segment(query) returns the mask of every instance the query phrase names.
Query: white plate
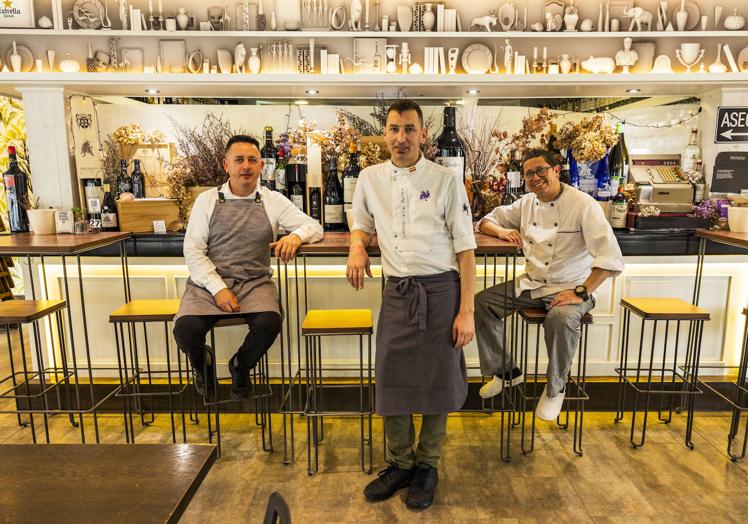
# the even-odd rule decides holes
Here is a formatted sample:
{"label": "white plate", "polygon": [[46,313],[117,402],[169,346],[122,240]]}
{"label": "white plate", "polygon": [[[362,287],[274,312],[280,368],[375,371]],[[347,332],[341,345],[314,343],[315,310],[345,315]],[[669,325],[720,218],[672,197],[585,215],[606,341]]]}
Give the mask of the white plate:
{"label": "white plate", "polygon": [[489,71],[492,61],[492,52],[485,44],[476,43],[468,46],[462,53],[462,65],[464,70],[469,74],[484,74]]}
{"label": "white plate", "polygon": [[748,72],[748,45],[740,52],[737,58],[737,63],[738,67],[741,72]]}
{"label": "white plate", "polygon": [[[691,31],[696,29],[700,24],[701,12],[698,5],[691,1],[685,1],[684,7],[688,15],[685,28],[686,31]],[[673,26],[677,31],[676,14],[680,9],[680,3],[678,2],[674,9],[671,17]]]}

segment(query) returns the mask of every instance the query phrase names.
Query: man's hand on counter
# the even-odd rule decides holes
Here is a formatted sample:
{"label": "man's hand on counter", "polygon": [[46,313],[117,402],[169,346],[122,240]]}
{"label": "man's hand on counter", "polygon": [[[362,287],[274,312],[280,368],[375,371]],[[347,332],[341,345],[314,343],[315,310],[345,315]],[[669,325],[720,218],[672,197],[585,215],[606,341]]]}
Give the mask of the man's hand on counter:
{"label": "man's hand on counter", "polygon": [[238,301],[236,297],[228,288],[224,288],[214,295],[214,299],[218,307],[223,311],[230,313],[238,312],[240,310],[240,306]]}
{"label": "man's hand on counter", "polygon": [[371,266],[369,257],[363,244],[357,243],[351,245],[348,258],[346,273],[347,280],[356,290],[363,289],[364,285],[364,275],[368,275],[370,278],[374,276],[371,271]]}
{"label": "man's hand on counter", "polygon": [[270,244],[270,248],[274,250],[274,255],[280,259],[280,261],[285,263],[293,259],[299,247],[301,246],[302,242],[301,238],[297,235],[292,233],[283,237],[277,241]]}

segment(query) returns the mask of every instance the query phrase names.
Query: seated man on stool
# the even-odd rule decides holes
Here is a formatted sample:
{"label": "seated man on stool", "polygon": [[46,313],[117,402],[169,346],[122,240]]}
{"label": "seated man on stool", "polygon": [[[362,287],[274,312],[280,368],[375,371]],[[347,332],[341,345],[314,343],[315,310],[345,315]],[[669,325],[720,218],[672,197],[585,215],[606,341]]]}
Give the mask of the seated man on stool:
{"label": "seated man on stool", "polygon": [[[280,331],[282,322],[277,289],[271,279],[271,249],[284,262],[292,259],[301,243],[320,241],[324,235],[321,225],[306,215],[280,193],[260,186],[258,182],[264,165],[257,140],[244,134],[231,137],[226,146],[223,165],[230,178],[226,183],[199,195],[194,203],[186,232],[183,251],[190,274],[174,325],[174,336],[181,350],[187,354],[195,371],[195,388],[204,397],[215,376],[215,359],[211,348],[205,345],[206,335],[220,319],[243,317],[249,326],[249,333],[228,365],[232,380],[231,397],[236,400],[246,398],[251,390],[250,372],[271,346]],[[279,227],[292,232],[276,241],[277,232]]]}
{"label": "seated man on stool", "polygon": [[[521,246],[526,262],[526,271],[515,283],[515,309],[542,308],[548,310],[543,327],[548,354],[547,383],[536,408],[536,415],[543,420],[555,420],[562,408],[567,378],[580,337],[581,318],[596,305],[592,293],[609,277],[618,275],[624,268],[621,250],[598,202],[588,195],[559,181],[560,168],[555,154],[540,148],[525,153],[521,167],[528,192],[512,204],[495,208],[478,223],[480,233],[494,236]],[[480,396],[489,398],[500,393],[504,387],[521,383],[524,377],[503,345],[504,318],[511,314],[511,307],[504,309],[504,294],[511,291],[512,282],[506,282],[477,293],[475,304],[476,336],[482,373],[493,378],[480,389]]]}

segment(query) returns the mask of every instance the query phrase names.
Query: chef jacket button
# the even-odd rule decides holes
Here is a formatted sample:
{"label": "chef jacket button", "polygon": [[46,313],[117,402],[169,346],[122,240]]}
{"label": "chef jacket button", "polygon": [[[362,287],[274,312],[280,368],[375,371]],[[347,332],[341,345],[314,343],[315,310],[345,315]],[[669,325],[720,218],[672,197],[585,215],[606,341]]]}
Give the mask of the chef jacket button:
{"label": "chef jacket button", "polygon": [[547,283],[547,280],[543,280],[544,283]]}
{"label": "chef jacket button", "polygon": [[549,242],[548,247],[553,247],[552,244],[551,245]]}
{"label": "chef jacket button", "polygon": [[532,242],[530,239],[529,244],[533,244],[533,240]]}
{"label": "chef jacket button", "polygon": [[554,223],[554,227],[558,227],[558,223]]}
{"label": "chef jacket button", "polygon": [[396,234],[395,233],[394,238],[397,238],[399,236]]}
{"label": "chef jacket button", "polygon": [[545,262],[545,265],[548,266],[549,264],[549,262]]}
{"label": "chef jacket button", "polygon": [[554,207],[554,203],[551,203],[550,206],[553,207]]}
{"label": "chef jacket button", "polygon": [[536,226],[537,225],[536,222],[533,222],[533,226]]}

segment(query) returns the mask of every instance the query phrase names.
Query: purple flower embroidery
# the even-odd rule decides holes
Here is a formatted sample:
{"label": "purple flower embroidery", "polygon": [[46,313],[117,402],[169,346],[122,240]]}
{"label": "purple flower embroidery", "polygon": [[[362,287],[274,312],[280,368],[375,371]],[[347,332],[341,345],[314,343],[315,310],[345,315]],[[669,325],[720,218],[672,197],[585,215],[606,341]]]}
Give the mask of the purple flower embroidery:
{"label": "purple flower embroidery", "polygon": [[431,196],[429,191],[422,191],[420,194],[420,200],[427,201],[430,199],[430,195]]}

